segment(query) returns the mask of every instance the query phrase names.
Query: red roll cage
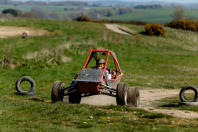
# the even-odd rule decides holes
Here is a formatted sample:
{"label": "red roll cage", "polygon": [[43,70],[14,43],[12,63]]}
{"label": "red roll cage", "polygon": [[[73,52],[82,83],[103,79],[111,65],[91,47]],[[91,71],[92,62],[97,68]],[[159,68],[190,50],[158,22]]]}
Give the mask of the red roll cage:
{"label": "red roll cage", "polygon": [[103,79],[104,75],[107,68],[107,66],[110,54],[112,57],[113,57],[115,69],[118,76],[117,76],[113,79],[108,79],[111,81],[115,81],[121,77],[122,75],[123,77],[123,74],[118,63],[118,61],[114,52],[109,50],[91,50],[83,67],[83,69],[87,68],[87,66],[92,58],[93,57],[95,58],[96,62],[99,60],[97,53],[99,52],[106,53],[105,68],[104,66],[103,72],[100,78],[101,82]]}

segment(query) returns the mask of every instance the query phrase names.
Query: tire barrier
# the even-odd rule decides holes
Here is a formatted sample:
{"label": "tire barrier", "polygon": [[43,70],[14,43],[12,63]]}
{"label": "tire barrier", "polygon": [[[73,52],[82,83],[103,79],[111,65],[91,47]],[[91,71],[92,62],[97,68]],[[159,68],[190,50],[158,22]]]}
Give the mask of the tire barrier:
{"label": "tire barrier", "polygon": [[[198,100],[198,89],[196,87],[192,86],[186,86],[182,88],[181,89],[181,90],[179,94],[179,95],[181,102],[197,102]],[[185,97],[184,95],[186,91],[189,91],[190,90],[194,92],[194,97],[191,99],[190,100]]]}
{"label": "tire barrier", "polygon": [[28,34],[25,32],[24,31],[21,35],[21,39],[22,37],[23,39],[28,37]]}
{"label": "tire barrier", "polygon": [[[31,96],[36,96],[36,94],[34,90],[35,88],[35,82],[31,77],[27,76],[22,76],[24,77],[20,77],[16,82],[16,86],[15,84],[16,88],[16,92],[17,90],[16,94],[20,95]],[[30,91],[26,91],[22,90],[20,86],[22,82],[24,82],[25,81],[29,82],[31,86],[29,90]]]}

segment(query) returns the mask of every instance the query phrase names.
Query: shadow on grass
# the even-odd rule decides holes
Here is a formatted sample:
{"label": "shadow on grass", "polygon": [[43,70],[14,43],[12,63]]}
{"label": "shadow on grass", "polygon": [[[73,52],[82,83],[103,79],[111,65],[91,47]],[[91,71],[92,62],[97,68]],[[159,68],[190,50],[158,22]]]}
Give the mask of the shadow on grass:
{"label": "shadow on grass", "polygon": [[139,34],[143,35],[147,35],[148,36],[145,31],[141,31],[143,32],[139,32]]}
{"label": "shadow on grass", "polygon": [[180,107],[179,103],[177,104],[168,104],[160,105],[159,107],[174,108],[179,107]]}
{"label": "shadow on grass", "polygon": [[29,100],[37,102],[44,102],[46,101],[42,98],[34,97],[30,98]]}

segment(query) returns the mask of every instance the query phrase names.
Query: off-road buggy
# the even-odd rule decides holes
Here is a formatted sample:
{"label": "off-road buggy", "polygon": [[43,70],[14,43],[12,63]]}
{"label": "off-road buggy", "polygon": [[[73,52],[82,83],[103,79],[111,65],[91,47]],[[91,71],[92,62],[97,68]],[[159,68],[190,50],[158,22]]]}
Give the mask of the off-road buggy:
{"label": "off-road buggy", "polygon": [[[121,70],[114,52],[107,50],[91,50],[89,54],[81,72],[77,74],[75,78],[73,80],[70,86],[66,87],[65,87],[63,82],[57,81],[53,84],[53,86],[51,94],[51,98],[52,102],[63,101],[64,96],[69,96],[68,99],[69,103],[73,103],[77,104],[80,103],[82,97],[84,97],[102,94],[114,97],[116,97],[116,101],[118,105],[126,105],[138,107],[139,103],[139,90],[136,88],[127,87],[126,83],[121,83],[120,81],[123,74]],[[106,60],[105,61],[105,65],[103,69],[101,69],[97,68],[100,59]],[[111,78],[108,77],[110,74]]]}

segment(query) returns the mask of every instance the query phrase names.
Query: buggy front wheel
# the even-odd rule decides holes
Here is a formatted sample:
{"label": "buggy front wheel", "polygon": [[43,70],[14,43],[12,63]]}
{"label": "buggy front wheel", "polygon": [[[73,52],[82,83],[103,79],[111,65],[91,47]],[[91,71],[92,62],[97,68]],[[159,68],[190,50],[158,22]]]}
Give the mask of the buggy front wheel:
{"label": "buggy front wheel", "polygon": [[116,94],[116,99],[117,105],[122,105],[120,106],[127,105],[127,89],[128,89],[125,83],[120,83],[117,85]]}
{"label": "buggy front wheel", "polygon": [[64,83],[59,81],[55,81],[57,82],[54,82],[51,93],[51,99],[54,104],[54,102],[63,101],[63,99],[64,95],[62,94],[64,94],[62,90],[60,89],[64,88]]}

